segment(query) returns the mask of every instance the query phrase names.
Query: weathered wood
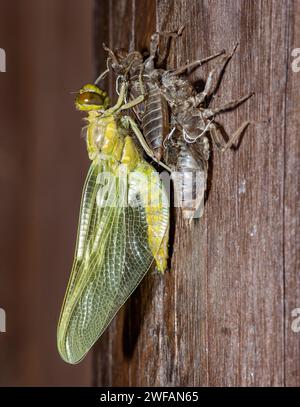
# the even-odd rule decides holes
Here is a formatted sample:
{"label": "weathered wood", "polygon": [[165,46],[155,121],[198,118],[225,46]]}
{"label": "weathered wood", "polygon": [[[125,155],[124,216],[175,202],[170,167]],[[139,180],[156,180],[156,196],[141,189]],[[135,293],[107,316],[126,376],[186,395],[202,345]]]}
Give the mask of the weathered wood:
{"label": "weathered wood", "polygon": [[284,183],[283,187],[284,201],[283,211],[284,229],[284,242],[283,253],[284,267],[285,311],[284,315],[285,323],[285,378],[287,386],[299,386],[300,382],[300,333],[292,331],[292,321],[296,318],[291,314],[294,309],[299,308],[300,302],[300,227],[299,223],[300,215],[300,144],[299,140],[300,118],[300,95],[299,91],[300,73],[294,73],[291,68],[291,51],[295,48],[300,48],[300,1],[293,2],[289,1],[287,11],[288,20],[287,41],[288,45],[286,54],[287,62],[285,104],[286,113],[285,124],[285,138],[283,147],[284,151]]}
{"label": "weathered wood", "polygon": [[[230,134],[247,118],[253,122],[237,148],[222,154],[215,152],[210,162],[209,188],[204,217],[194,223],[190,231],[185,225],[179,213],[174,216],[172,230],[175,234],[174,239],[171,272],[162,276],[150,273],[115,319],[107,333],[100,339],[94,355],[95,381],[96,385],[133,385],[264,386],[300,385],[299,335],[291,330],[292,310],[300,306],[299,170],[300,140],[298,136],[300,106],[297,88],[300,75],[291,71],[290,50],[299,45],[300,6],[298,1],[204,0],[117,1],[109,2],[109,35],[101,37],[114,48],[136,46],[141,49],[149,45],[149,37],[154,30],[177,29],[182,23],[186,26],[183,36],[173,44],[168,62],[170,67],[211,54],[224,48],[229,49],[239,40],[240,45],[226,71],[213,105],[217,105],[251,91],[256,91],[255,97],[235,111],[222,115],[220,120]],[[198,81],[206,76],[215,61],[192,73],[191,80]]]}

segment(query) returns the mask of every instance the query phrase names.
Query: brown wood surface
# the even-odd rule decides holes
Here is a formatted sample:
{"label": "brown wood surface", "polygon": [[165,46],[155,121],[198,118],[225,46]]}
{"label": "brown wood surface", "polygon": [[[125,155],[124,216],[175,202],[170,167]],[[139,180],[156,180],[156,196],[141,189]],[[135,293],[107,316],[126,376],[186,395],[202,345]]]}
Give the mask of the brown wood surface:
{"label": "brown wood surface", "polygon": [[[100,6],[104,7],[109,27],[105,32],[97,25],[98,48],[101,59],[97,59],[98,69],[105,66],[100,44],[103,40],[115,48],[132,46],[140,50],[148,46],[151,33],[156,30],[176,29],[184,23],[186,27],[183,36],[173,44],[168,62],[170,68],[213,53],[224,48],[230,49],[237,40],[241,44],[227,69],[213,105],[217,105],[251,91],[256,91],[255,97],[235,111],[223,115],[221,121],[230,133],[247,118],[254,122],[243,137],[238,149],[221,154],[214,152],[210,165],[210,186],[204,217],[194,223],[191,230],[186,228],[179,213],[172,219],[173,251],[171,272],[162,276],[150,272],[96,346],[94,357],[95,385],[117,385],[283,386],[300,385],[300,334],[292,331],[292,310],[300,306],[300,233],[299,229],[300,201],[300,146],[299,127],[300,108],[299,89],[300,73],[293,73],[291,66],[291,49],[300,46],[300,1],[242,0],[117,0],[106,2],[97,0],[96,22],[101,19]],[[211,63],[191,75],[193,81],[206,77]]]}

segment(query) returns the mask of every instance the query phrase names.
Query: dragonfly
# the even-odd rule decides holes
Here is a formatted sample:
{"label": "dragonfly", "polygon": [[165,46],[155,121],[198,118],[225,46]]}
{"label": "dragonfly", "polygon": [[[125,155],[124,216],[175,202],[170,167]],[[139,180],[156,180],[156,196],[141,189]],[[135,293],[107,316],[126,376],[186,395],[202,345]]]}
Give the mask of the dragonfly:
{"label": "dragonfly", "polygon": [[[100,81],[111,69],[117,76],[116,87],[118,91],[119,78],[129,80],[129,98],[135,98],[139,95],[145,95],[145,102],[138,105],[133,109],[137,120],[141,127],[147,143],[157,159],[163,160],[170,169],[174,187],[175,206],[180,207],[184,218],[191,227],[193,218],[199,218],[203,215],[209,163],[210,152],[213,144],[221,153],[227,151],[242,134],[251,123],[247,120],[231,135],[226,143],[222,138],[225,132],[224,128],[215,121],[218,115],[229,110],[233,110],[251,97],[253,92],[247,94],[216,108],[208,107],[217,90],[225,69],[235,52],[238,45],[236,43],[230,53],[223,50],[202,59],[196,60],[174,69],[163,69],[162,66],[167,56],[168,48],[164,53],[160,53],[159,42],[160,36],[168,39],[181,37],[183,26],[177,31],[169,32],[156,32],[151,36],[150,47],[150,54],[145,60],[141,53],[137,51],[127,52],[123,49],[114,51],[104,45],[104,49],[108,52],[107,70],[102,73],[96,81]],[[184,74],[190,69],[194,69],[220,56],[220,61],[209,73],[203,91],[198,92]]]}
{"label": "dragonfly", "polygon": [[58,324],[57,337],[58,350],[63,360],[72,364],[80,362],[106,329],[118,311],[139,284],[154,262],[159,272],[164,272],[167,266],[169,222],[169,206],[167,194],[159,174],[153,166],[146,161],[136,142],[138,140],[147,153],[155,160],[152,151],[148,149],[136,123],[130,116],[126,115],[126,110],[143,101],[141,96],[126,104],[127,84],[123,81],[117,103],[110,108],[108,94],[93,84],[86,84],[78,93],[75,102],[77,109],[87,113],[86,140],[88,154],[91,163],[83,189],[74,261]]}

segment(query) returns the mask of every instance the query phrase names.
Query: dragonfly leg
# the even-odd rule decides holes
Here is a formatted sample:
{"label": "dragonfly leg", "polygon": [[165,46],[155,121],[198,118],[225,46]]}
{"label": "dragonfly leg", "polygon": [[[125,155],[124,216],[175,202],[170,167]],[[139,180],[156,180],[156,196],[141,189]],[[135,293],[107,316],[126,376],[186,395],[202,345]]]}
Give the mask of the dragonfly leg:
{"label": "dragonfly leg", "polygon": [[124,123],[126,128],[130,126],[140,143],[143,149],[150,158],[152,159],[164,168],[170,172],[171,172],[171,170],[167,165],[160,161],[156,159],[156,158],[152,150],[147,143],[144,137],[134,120],[129,116],[125,116],[121,119],[123,120],[123,125]]}
{"label": "dragonfly leg", "polygon": [[144,68],[144,64],[141,64],[139,75],[139,83],[142,96],[143,95],[145,95],[145,89],[143,81],[143,74]]}
{"label": "dragonfly leg", "polygon": [[172,74],[177,75],[179,75],[183,73],[188,69],[194,68],[202,65],[206,62],[210,61],[210,60],[215,58],[223,54],[224,54],[225,50],[223,50],[215,54],[200,60],[197,60],[182,66],[173,71]]}
{"label": "dragonfly leg", "polygon": [[109,57],[114,64],[119,64],[118,58],[117,57],[114,52],[110,48],[105,45],[105,43],[102,43],[103,48],[107,53],[108,51]]}
{"label": "dragonfly leg", "polygon": [[159,60],[158,59],[157,65],[158,67],[162,65],[165,61],[168,55],[169,51],[169,43],[167,45],[164,51],[160,56],[158,52],[159,48],[159,43],[160,37],[165,37],[170,41],[171,38],[175,38],[180,37],[183,31],[184,27],[185,26],[181,26],[177,31],[172,32],[166,31],[156,32],[152,34],[150,42],[150,55],[145,62],[148,66],[151,64],[154,70],[154,60],[157,56]]}
{"label": "dragonfly leg", "polygon": [[214,145],[216,146],[219,151],[224,152],[230,148],[234,143],[243,133],[249,125],[250,123],[249,121],[245,121],[234,133],[229,139],[226,143],[224,139],[220,137],[220,130],[216,124],[214,123],[210,124],[209,129]]}
{"label": "dragonfly leg", "polygon": [[129,102],[124,104],[125,98],[126,98],[127,88],[127,82],[124,80],[121,85],[117,102],[114,106],[105,111],[105,116],[108,116],[113,114],[117,112],[117,111],[126,110],[131,108],[144,101],[144,95],[141,95],[133,100]]}
{"label": "dragonfly leg", "polygon": [[127,85],[126,81],[123,81],[121,85],[121,86],[117,102],[115,105],[105,111],[105,116],[108,116],[113,114],[119,110],[120,110],[123,104],[124,104],[124,100],[126,96],[127,89]]}
{"label": "dragonfly leg", "polygon": [[208,118],[208,119],[214,117],[219,114],[233,109],[237,107],[244,102],[254,95],[254,92],[252,92],[239,98],[235,100],[233,100],[227,103],[220,107],[215,108],[205,109],[202,114],[203,114],[203,117]]}
{"label": "dragonfly leg", "polygon": [[206,82],[204,90],[197,95],[197,105],[199,105],[204,102],[204,101],[207,97],[211,97],[216,91],[217,89],[223,73],[226,66],[232,57],[238,45],[238,43],[237,43],[230,54],[225,54],[217,66],[210,71]]}
{"label": "dragonfly leg", "polygon": [[95,85],[99,85],[97,84],[106,77],[109,72],[109,68],[108,68],[98,76],[94,83]]}
{"label": "dragonfly leg", "polygon": [[129,102],[121,106],[120,110],[126,110],[131,108],[135,106],[144,101],[145,96],[143,94],[141,95]]}

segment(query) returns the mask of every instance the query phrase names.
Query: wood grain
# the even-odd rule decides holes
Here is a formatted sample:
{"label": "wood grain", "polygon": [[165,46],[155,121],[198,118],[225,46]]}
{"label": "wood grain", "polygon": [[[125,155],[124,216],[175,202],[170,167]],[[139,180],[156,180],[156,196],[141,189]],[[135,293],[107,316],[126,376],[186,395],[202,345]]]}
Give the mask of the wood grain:
{"label": "wood grain", "polygon": [[[291,331],[292,310],[300,306],[299,172],[300,146],[299,129],[300,105],[298,87],[300,75],[291,71],[291,48],[299,47],[300,1],[202,0],[148,1],[118,0],[109,3],[109,29],[106,34],[100,30],[97,34],[114,48],[135,46],[142,49],[148,46],[149,37],[154,30],[176,29],[184,23],[186,28],[182,37],[173,44],[168,62],[169,67],[178,66],[186,61],[209,55],[224,48],[229,49],[238,41],[239,46],[226,71],[213,105],[217,106],[250,91],[255,91],[255,97],[235,111],[222,115],[220,120],[230,135],[246,118],[253,122],[237,148],[222,154],[214,152],[210,163],[209,188],[204,217],[188,230],[178,212],[172,219],[172,271],[162,276],[150,273],[115,319],[107,333],[100,340],[94,354],[95,385],[104,386],[162,386],[166,385],[209,386],[300,386],[300,365],[299,334]],[[215,61],[189,76],[194,83],[204,79]]]}
{"label": "wood grain", "polygon": [[300,379],[300,334],[291,330],[293,318],[292,311],[299,307],[300,301],[300,208],[300,145],[299,141],[300,111],[300,97],[299,90],[300,73],[294,73],[291,68],[291,50],[300,47],[300,1],[291,2],[287,4],[288,29],[286,34],[288,43],[286,58],[288,62],[287,69],[287,77],[285,98],[286,120],[285,118],[284,163],[284,205],[283,209],[284,223],[284,246],[283,250],[284,260],[284,268],[285,312],[284,316],[285,320],[285,378],[287,386],[299,386]]}

